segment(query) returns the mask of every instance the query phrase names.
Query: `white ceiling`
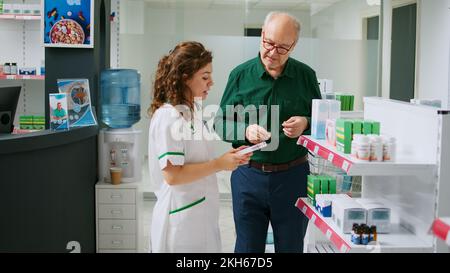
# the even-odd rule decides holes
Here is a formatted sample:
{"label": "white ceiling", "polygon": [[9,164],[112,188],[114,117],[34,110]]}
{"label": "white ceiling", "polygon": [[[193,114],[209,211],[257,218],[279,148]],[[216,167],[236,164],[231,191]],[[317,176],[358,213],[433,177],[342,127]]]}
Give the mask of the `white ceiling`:
{"label": "white ceiling", "polygon": [[327,7],[342,0],[144,0],[154,7],[165,8],[172,8],[180,6],[184,7],[203,8],[239,7],[244,6],[251,9],[269,9],[298,10],[310,11]]}

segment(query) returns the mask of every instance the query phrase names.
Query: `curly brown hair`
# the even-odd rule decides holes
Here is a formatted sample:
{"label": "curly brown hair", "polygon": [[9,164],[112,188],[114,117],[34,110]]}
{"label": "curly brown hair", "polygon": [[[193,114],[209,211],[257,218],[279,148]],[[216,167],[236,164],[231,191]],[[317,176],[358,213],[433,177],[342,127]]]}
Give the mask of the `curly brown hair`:
{"label": "curly brown hair", "polygon": [[191,79],[196,72],[207,65],[212,62],[212,53],[206,49],[202,44],[198,42],[189,41],[180,43],[178,45],[159,61],[154,83],[153,88],[153,100],[149,109],[148,110],[149,115],[151,115],[160,107],[165,103],[169,103],[175,106],[183,104],[188,106],[193,111],[193,96],[186,83],[187,80]]}

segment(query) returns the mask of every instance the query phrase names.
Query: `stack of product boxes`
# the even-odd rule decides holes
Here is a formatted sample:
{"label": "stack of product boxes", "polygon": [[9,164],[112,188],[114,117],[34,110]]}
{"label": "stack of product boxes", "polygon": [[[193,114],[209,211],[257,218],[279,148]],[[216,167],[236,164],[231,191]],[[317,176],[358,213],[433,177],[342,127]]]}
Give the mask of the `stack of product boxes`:
{"label": "stack of product boxes", "polygon": [[354,96],[352,95],[344,94],[340,93],[336,93],[335,97],[337,98],[335,99],[341,102],[341,111],[353,111],[354,109]]}
{"label": "stack of product boxes", "polygon": [[376,234],[374,238],[374,233],[382,233],[386,234],[390,232],[391,228],[391,210],[380,202],[376,200],[364,199],[353,199],[345,194],[315,194],[315,208],[325,217],[331,217],[340,231],[345,234],[352,234],[351,241],[356,244],[367,244],[372,241],[376,241]]}
{"label": "stack of product boxes", "polygon": [[43,116],[20,116],[19,121],[20,125],[20,129],[25,130],[44,130],[45,128],[45,117]]}
{"label": "stack of product boxes", "polygon": [[322,200],[318,200],[316,197],[321,195],[325,195],[336,194],[336,178],[329,176],[321,176],[309,175],[308,177],[307,190],[307,194],[310,201],[316,208],[320,212],[321,212],[324,217],[331,217],[331,205],[326,202],[322,202]]}
{"label": "stack of product boxes", "polygon": [[365,120],[366,121],[358,120],[338,119],[335,126],[336,134],[336,146],[337,150],[346,154],[350,154],[351,152],[353,137],[353,135],[361,134],[368,135],[380,135],[380,122]]}

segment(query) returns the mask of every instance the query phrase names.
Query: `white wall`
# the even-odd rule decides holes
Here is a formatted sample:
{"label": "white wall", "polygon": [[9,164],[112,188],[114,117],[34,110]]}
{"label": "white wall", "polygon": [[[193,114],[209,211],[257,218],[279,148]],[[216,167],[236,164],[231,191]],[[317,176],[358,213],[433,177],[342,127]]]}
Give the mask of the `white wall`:
{"label": "white wall", "polygon": [[[266,15],[271,10],[250,10],[246,13],[244,8],[232,7],[217,9],[190,8],[181,6],[173,9],[165,8],[156,8],[147,3],[140,1],[120,1],[120,61],[121,67],[138,69],[142,75],[142,120],[135,126],[143,131],[143,139],[146,144],[149,119],[146,112],[150,101],[150,92],[158,60],[180,41],[185,40],[196,40],[201,42],[214,53],[213,76],[215,83],[205,104],[218,104],[220,100],[228,78],[229,72],[237,65],[249,59],[257,56],[259,45],[259,37],[243,37],[244,25],[255,27],[261,26]],[[376,94],[376,81],[377,42],[362,41],[362,14],[367,13],[362,3],[356,7],[351,6],[352,1],[345,0],[335,11],[334,6],[311,17],[308,12],[290,12],[301,20],[303,24],[301,41],[291,56],[306,63],[315,69],[319,78],[329,78],[335,81],[336,91],[352,93],[356,95],[356,109],[362,109],[362,97],[366,95],[371,96]],[[333,20],[337,21],[341,18],[348,18],[336,28],[333,26],[332,31],[341,34],[321,39],[311,39],[311,19],[315,20],[316,16],[332,16],[326,14],[333,14]],[[227,149],[228,145],[220,143],[218,153]],[[320,26],[322,30],[326,33],[325,26]],[[344,34],[345,30],[349,30],[349,34]]]}
{"label": "white wall", "polygon": [[380,14],[380,6],[369,6],[365,0],[345,0],[336,3],[329,7],[313,15],[311,21],[312,35],[314,38],[325,39],[356,40],[361,40],[366,38],[362,36],[365,32],[363,28],[363,18],[365,18]]}
{"label": "white wall", "polygon": [[318,73],[318,77],[330,79],[334,80],[334,88],[336,92],[352,93],[355,97],[355,109],[362,110],[363,106],[363,97],[368,96],[376,96],[377,92],[377,83],[378,41],[367,41],[365,36],[366,32],[364,19],[372,17],[380,14],[380,6],[369,6],[366,0],[344,0],[335,3],[329,7],[322,9],[311,17],[311,27],[312,37],[318,39],[312,42],[316,45],[311,49],[314,51],[302,57],[307,58],[313,56],[316,58],[310,61]]}
{"label": "white wall", "polygon": [[444,107],[450,107],[450,97],[449,84],[450,66],[449,62],[450,54],[449,50],[450,46],[450,0],[436,0],[432,1],[422,0],[419,3],[419,12],[418,16],[419,28],[419,32],[417,70],[417,98],[422,99],[441,99]]}

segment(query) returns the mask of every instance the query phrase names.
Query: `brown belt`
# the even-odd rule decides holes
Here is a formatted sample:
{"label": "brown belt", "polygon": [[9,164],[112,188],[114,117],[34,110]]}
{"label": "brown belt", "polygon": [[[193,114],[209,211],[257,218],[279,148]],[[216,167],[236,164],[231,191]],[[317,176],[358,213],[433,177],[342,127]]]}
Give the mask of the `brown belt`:
{"label": "brown belt", "polygon": [[249,166],[260,170],[267,173],[274,172],[285,171],[292,167],[300,165],[308,161],[308,159],[307,155],[304,156],[290,162],[283,164],[260,163],[252,161],[249,162]]}

